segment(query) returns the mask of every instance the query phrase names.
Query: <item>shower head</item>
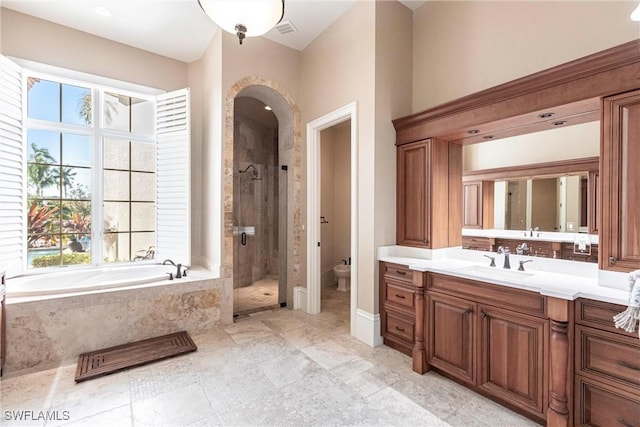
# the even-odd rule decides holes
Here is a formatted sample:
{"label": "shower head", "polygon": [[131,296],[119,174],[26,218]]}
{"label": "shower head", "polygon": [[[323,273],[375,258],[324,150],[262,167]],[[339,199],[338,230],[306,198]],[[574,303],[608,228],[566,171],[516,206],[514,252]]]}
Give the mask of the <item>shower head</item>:
{"label": "shower head", "polygon": [[256,167],[252,164],[250,164],[243,170],[239,170],[239,173],[242,174],[246,173],[251,167],[253,169],[252,180],[262,180],[262,178],[260,177]]}

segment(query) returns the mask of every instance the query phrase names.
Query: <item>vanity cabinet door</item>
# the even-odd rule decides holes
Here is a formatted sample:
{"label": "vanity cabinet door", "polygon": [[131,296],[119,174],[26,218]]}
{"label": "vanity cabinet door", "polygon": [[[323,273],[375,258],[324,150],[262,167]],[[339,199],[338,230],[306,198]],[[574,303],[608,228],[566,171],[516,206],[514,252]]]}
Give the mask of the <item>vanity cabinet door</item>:
{"label": "vanity cabinet door", "polygon": [[477,304],[467,300],[451,296],[430,292],[427,299],[429,317],[427,321],[428,329],[428,364],[441,369],[465,382],[475,385],[475,353],[475,314]]}
{"label": "vanity cabinet door", "polygon": [[479,387],[489,393],[538,416],[542,416],[546,412],[545,395],[546,386],[545,353],[545,342],[547,342],[547,320],[521,314],[511,311],[489,306],[480,305],[478,314],[480,319],[479,333],[480,355],[480,369]]}
{"label": "vanity cabinet door", "polygon": [[397,241],[398,245],[429,247],[429,201],[430,197],[429,190],[430,186],[428,170],[429,160],[429,150],[430,140],[426,140],[399,146],[397,150]]}
{"label": "vanity cabinet door", "polygon": [[600,234],[600,268],[626,272],[640,268],[640,184],[640,116],[640,90],[626,93],[604,98],[602,124],[603,134],[601,154],[600,176],[602,207]]}

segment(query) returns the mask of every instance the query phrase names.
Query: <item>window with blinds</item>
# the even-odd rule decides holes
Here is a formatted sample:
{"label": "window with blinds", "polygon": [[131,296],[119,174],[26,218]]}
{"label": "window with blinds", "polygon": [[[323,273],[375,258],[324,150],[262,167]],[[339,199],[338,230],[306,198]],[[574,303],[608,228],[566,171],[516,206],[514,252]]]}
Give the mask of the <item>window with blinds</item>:
{"label": "window with blinds", "polygon": [[2,56],[0,132],[0,263],[10,266],[8,276],[15,276],[30,270],[73,265],[95,266],[133,261],[156,262],[169,258],[183,264],[190,264],[190,102],[188,89],[157,95],[140,94],[120,89],[25,70]]}

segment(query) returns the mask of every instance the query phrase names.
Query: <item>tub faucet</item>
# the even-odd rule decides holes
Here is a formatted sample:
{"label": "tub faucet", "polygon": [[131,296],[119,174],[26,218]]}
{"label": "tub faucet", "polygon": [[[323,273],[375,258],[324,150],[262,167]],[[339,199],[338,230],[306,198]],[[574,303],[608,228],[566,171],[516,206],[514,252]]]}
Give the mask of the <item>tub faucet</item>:
{"label": "tub faucet", "polygon": [[343,259],[341,260],[344,265],[348,265],[347,262],[347,260],[345,259]]}
{"label": "tub faucet", "polygon": [[174,276],[176,279],[184,277],[186,277],[186,271],[189,267],[188,266],[184,266],[184,273],[183,270],[183,265],[179,263],[177,264],[172,261],[173,260],[167,259],[162,262],[162,265],[165,265],[170,264],[174,266],[176,266],[176,273]]}

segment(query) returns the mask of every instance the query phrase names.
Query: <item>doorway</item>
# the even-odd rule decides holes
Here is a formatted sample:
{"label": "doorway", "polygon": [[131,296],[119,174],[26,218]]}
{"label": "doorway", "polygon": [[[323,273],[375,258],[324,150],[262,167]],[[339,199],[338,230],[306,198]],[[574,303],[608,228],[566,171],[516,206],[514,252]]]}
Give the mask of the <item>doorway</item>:
{"label": "doorway", "polygon": [[351,147],[351,121],[349,119],[321,131],[320,136],[320,194],[321,282],[321,311],[327,311],[337,315],[339,319],[349,321],[350,299],[350,271],[352,262],[351,253]]}
{"label": "doorway", "polygon": [[349,304],[350,308],[350,327],[351,335],[356,336],[356,318],[358,291],[358,252],[357,248],[358,236],[357,220],[358,216],[358,175],[357,104],[353,102],[307,124],[307,228],[308,232],[307,243],[307,274],[306,309],[309,314],[316,314],[321,312],[321,277],[322,273],[321,262],[321,200],[321,166],[320,162],[321,132],[333,126],[346,121],[350,121],[350,254],[351,259]]}
{"label": "doorway", "polygon": [[279,307],[279,192],[278,121],[274,113],[262,102],[254,98],[246,96],[240,96],[235,99],[234,110],[233,181],[233,259],[234,316],[245,315],[259,311]]}

